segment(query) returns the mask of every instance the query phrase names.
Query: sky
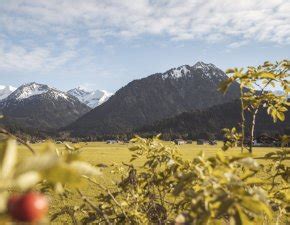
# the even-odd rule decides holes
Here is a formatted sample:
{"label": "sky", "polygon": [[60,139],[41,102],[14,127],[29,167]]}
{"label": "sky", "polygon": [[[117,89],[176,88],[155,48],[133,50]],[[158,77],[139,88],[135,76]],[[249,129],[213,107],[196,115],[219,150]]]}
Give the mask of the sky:
{"label": "sky", "polygon": [[230,67],[242,67],[260,64],[267,60],[274,61],[290,58],[290,0],[284,0],[168,0],[0,0],[0,85],[6,85],[19,86],[25,83],[34,82],[43,83],[63,90],[67,90],[79,86],[89,89],[103,89],[113,92],[135,79],[139,79],[158,72],[164,72],[171,68],[186,64],[193,65],[198,61],[214,64],[224,70]]}

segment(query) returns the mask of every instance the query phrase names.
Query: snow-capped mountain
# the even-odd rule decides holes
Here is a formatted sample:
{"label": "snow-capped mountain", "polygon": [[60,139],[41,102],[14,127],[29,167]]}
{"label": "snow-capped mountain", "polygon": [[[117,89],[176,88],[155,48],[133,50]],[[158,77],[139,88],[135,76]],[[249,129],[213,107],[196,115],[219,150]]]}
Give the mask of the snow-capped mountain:
{"label": "snow-capped mountain", "polygon": [[162,74],[162,78],[165,79],[177,79],[195,76],[196,73],[192,73],[193,70],[201,73],[202,77],[206,79],[210,78],[211,80],[220,81],[228,77],[226,75],[222,70],[219,69],[214,65],[210,63],[209,64],[202,62],[198,62],[192,66],[186,65],[181,66],[177,68],[170,69],[170,70]]}
{"label": "snow-capped mountain", "polygon": [[232,85],[225,96],[217,90],[221,81],[227,79],[227,75],[223,71],[212,64],[208,64],[201,62],[196,62],[193,66],[185,65],[171,69],[163,73],[156,73],[142,79],[134,80],[119,90],[107,101],[100,106],[102,107],[97,107],[92,110],[67,127],[69,131],[76,135],[84,136],[92,134],[119,134],[129,132],[134,132],[135,129],[155,122],[163,119],[172,117],[181,113],[193,110],[203,110],[212,106],[229,102],[239,97],[239,85],[236,83]]}
{"label": "snow-capped mountain", "polygon": [[33,82],[28,84],[23,85],[18,88],[7,97],[0,102],[0,110],[6,119],[11,121],[18,126],[24,127],[44,129],[51,128],[59,128],[72,122],[82,115],[90,110],[90,108],[81,102],[77,98],[66,93],[46,85]]}
{"label": "snow-capped mountain", "polygon": [[84,89],[85,88],[78,87],[77,88],[69,90],[67,93],[78,98],[79,100],[88,106],[92,108],[94,108],[102,104],[110,98],[113,94],[108,92],[104,90],[89,91]]}
{"label": "snow-capped mountain", "polygon": [[7,98],[10,94],[16,90],[16,88],[12,86],[8,85],[10,86],[6,86],[0,85],[0,100]]}
{"label": "snow-capped mountain", "polygon": [[28,99],[34,96],[42,95],[46,94],[53,98],[57,99],[58,98],[62,98],[68,100],[72,100],[68,98],[70,97],[70,96],[66,94],[66,93],[56,89],[48,86],[49,85],[34,83],[36,82],[32,82],[32,83],[25,84],[16,89],[16,90],[7,97],[7,100],[13,100],[20,101],[24,99]]}

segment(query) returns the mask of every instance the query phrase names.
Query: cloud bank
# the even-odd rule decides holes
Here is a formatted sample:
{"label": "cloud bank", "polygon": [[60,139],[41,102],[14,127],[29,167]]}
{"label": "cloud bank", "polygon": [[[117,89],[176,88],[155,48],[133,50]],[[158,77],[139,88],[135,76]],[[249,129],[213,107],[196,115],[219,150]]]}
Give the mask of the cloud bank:
{"label": "cloud bank", "polygon": [[13,67],[20,69],[26,68],[35,69],[44,68],[49,70],[63,65],[77,56],[77,49],[83,42],[104,43],[109,39],[128,40],[141,38],[145,36],[162,37],[175,42],[202,40],[214,43],[224,41],[229,42],[229,48],[237,48],[252,41],[273,44],[290,45],[290,2],[286,0],[243,0],[239,1],[227,0],[160,0],[156,1],[150,0],[105,0],[8,0],[0,3],[0,25],[1,29],[0,42],[0,68],[8,69]]}

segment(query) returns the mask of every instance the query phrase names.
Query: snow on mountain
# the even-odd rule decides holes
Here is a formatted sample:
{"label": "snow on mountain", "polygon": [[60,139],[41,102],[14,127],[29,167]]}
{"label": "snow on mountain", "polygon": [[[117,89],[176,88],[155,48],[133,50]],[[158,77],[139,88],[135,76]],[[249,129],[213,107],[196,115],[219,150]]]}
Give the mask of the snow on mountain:
{"label": "snow on mountain", "polygon": [[209,64],[202,62],[198,62],[192,66],[186,65],[181,66],[177,68],[174,68],[162,74],[162,78],[165,79],[169,78],[173,79],[177,79],[189,76],[193,76],[195,73],[193,72],[199,71],[201,72],[203,77],[207,78],[211,78],[213,77],[219,79],[217,80],[222,80],[226,76],[224,72],[216,67],[216,66],[210,63]]}
{"label": "snow on mountain", "polygon": [[77,88],[69,90],[67,93],[78,98],[80,101],[92,108],[96,108],[95,107],[100,105],[109,99],[113,94],[108,92],[104,90],[89,91],[84,89],[85,88],[78,87]]}
{"label": "snow on mountain", "polygon": [[189,67],[188,65],[183,65],[185,66],[180,66],[180,67],[169,70],[169,71],[162,75],[163,79],[169,78],[169,77],[177,79],[188,74],[190,72]]}
{"label": "snow on mountain", "polygon": [[40,84],[33,82],[31,83],[25,84],[16,89],[15,91],[8,96],[7,100],[13,100],[20,101],[24,99],[27,99],[33,96],[45,94],[50,95],[48,96],[54,99],[62,98],[63,99],[68,100],[69,96],[66,92],[63,92],[56,89],[48,86],[49,85]]}
{"label": "snow on mountain", "polygon": [[193,68],[197,69],[201,69],[207,71],[208,71],[213,68],[218,68],[213,64],[209,63],[205,63],[200,61],[196,63],[193,67]]}
{"label": "snow on mountain", "polygon": [[99,104],[97,105],[100,105],[107,101],[113,94],[114,93],[111,93],[105,90],[100,90],[98,91],[102,93],[102,96],[99,100]]}
{"label": "snow on mountain", "polygon": [[33,128],[42,130],[49,129],[57,129],[68,125],[92,109],[84,104],[75,97],[64,92],[43,84],[39,84],[34,82],[23,85],[18,88],[6,98],[0,101],[0,109],[5,118],[10,118],[6,121],[8,126],[16,124],[21,127],[26,128]]}
{"label": "snow on mountain", "polygon": [[17,89],[13,95],[14,98],[18,100],[25,99],[35,95],[37,95],[45,93],[49,90],[49,87],[46,85],[39,84],[35,83],[31,83],[23,85]]}
{"label": "snow on mountain", "polygon": [[62,98],[62,99],[74,102],[72,98],[77,99],[91,108],[95,108],[96,106],[100,105],[110,98],[113,94],[104,90],[88,91],[80,87],[67,91],[69,92],[64,92],[48,86],[48,85],[32,82],[32,83],[25,84],[19,87],[20,88],[15,88],[11,86],[4,86],[0,85],[0,100],[5,100],[3,99],[19,101],[30,98],[30,97],[38,95],[42,95],[44,94],[54,99]]}
{"label": "snow on mountain", "polygon": [[6,86],[0,85],[0,100],[7,98],[10,94],[16,90],[16,88],[12,86]]}

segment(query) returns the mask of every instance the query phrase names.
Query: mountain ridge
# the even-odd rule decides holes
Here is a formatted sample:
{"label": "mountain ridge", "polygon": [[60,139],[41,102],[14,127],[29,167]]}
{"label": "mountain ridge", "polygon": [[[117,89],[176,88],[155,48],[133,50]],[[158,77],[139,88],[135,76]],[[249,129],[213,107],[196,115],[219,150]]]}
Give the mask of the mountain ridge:
{"label": "mountain ridge", "polygon": [[[45,89],[49,89],[47,88],[58,90],[56,91],[61,91],[64,95],[69,94],[73,96],[78,98],[81,102],[85,104],[91,108],[94,108],[108,100],[108,99],[114,94],[110,92],[105,90],[86,90],[86,89],[79,86],[68,91],[64,91],[48,86],[50,85],[42,84],[47,87],[43,88]],[[8,97],[17,89],[23,86],[33,85],[37,85],[37,83],[35,82],[28,82],[30,83],[23,84],[17,88],[14,87],[9,85],[0,85],[0,101],[1,101]],[[19,99],[29,97],[30,93],[32,95],[41,94],[42,92],[37,93],[39,92],[32,93],[27,90],[29,92],[25,93],[25,92],[21,94],[24,96],[18,96]]]}
{"label": "mountain ridge", "polygon": [[82,103],[75,97],[71,96],[66,93],[50,87],[46,85],[33,82],[21,86],[18,88],[6,98],[0,102],[0,110],[6,120],[6,126],[12,125],[10,123],[16,124],[21,127],[27,127],[45,130],[46,129],[56,129],[66,125],[72,122],[82,115],[90,110],[90,108]]}
{"label": "mountain ridge", "polygon": [[227,75],[221,70],[212,64],[208,64],[199,62],[192,66],[186,65],[168,70],[163,73],[156,73],[144,78],[132,81],[122,88],[117,91],[109,100],[78,119],[65,129],[69,131],[74,135],[95,135],[125,133],[129,132],[136,128],[165,118],[170,117],[189,110],[199,109],[203,109],[238,98],[239,94],[239,89],[238,84],[233,84],[226,96],[220,93],[216,90],[222,80],[227,79]]}

